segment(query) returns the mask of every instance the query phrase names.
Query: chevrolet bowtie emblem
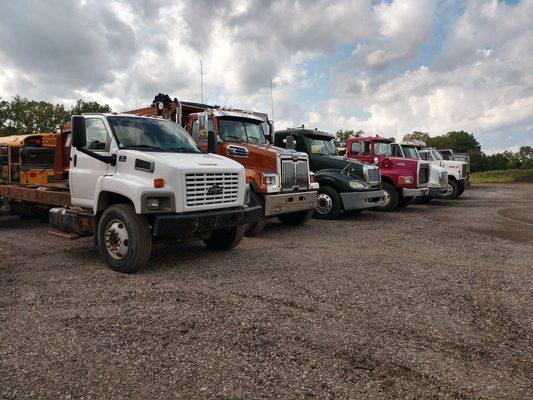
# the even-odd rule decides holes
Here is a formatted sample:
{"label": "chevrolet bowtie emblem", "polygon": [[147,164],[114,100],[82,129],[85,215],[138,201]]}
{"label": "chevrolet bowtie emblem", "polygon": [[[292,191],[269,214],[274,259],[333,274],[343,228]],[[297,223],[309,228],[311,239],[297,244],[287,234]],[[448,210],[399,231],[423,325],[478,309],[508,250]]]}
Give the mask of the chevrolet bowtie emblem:
{"label": "chevrolet bowtie emblem", "polygon": [[207,190],[207,195],[219,195],[223,193],[223,188],[217,185],[215,185],[211,187]]}

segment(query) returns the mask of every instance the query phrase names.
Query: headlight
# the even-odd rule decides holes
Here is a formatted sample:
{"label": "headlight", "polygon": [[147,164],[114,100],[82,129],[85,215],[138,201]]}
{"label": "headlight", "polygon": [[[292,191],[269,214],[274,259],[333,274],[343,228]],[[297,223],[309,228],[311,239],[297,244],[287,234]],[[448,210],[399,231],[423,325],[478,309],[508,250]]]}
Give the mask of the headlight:
{"label": "headlight", "polygon": [[414,182],[414,180],[412,176],[400,176],[398,179],[399,183],[402,184],[410,184]]}
{"label": "headlight", "polygon": [[357,181],[353,180],[349,182],[350,187],[353,189],[366,189],[367,187],[367,185],[359,181]]}
{"label": "headlight", "polygon": [[160,206],[159,199],[155,198],[148,198],[147,201],[147,208],[150,210],[155,210],[159,209]]}
{"label": "headlight", "polygon": [[279,175],[276,173],[263,173],[263,185],[267,188],[267,192],[275,192],[280,190],[280,182]]}

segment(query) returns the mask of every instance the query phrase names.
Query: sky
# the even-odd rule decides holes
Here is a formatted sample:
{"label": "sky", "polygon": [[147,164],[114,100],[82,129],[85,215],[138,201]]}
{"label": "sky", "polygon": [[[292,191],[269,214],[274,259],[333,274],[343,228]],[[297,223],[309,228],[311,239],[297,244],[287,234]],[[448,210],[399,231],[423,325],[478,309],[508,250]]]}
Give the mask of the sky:
{"label": "sky", "polygon": [[203,65],[203,100],[207,103],[272,113],[270,85],[272,81],[273,113],[276,129],[302,125],[332,132],[341,129],[363,130],[368,133],[400,138],[416,129],[434,136],[454,130],[464,130],[473,133],[487,153],[533,144],[533,0],[507,1],[398,0],[388,1],[364,0],[302,0],[298,1],[236,0],[42,0],[0,0],[0,98],[9,99],[15,95],[69,105],[79,99],[107,103],[116,111],[148,105],[157,93],[162,92],[185,101],[201,101],[200,59]]}

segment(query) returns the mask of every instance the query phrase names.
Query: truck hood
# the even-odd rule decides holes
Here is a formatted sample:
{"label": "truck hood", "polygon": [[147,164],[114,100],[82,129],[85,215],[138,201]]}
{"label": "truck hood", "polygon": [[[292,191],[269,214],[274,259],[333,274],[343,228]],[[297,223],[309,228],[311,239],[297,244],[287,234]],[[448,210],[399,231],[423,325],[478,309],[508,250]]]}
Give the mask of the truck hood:
{"label": "truck hood", "polygon": [[241,164],[229,158],[218,155],[199,153],[181,153],[159,152],[152,152],[133,150],[121,150],[119,155],[131,156],[145,161],[157,163],[162,163],[170,167],[181,169],[185,169],[192,166],[207,167],[238,168],[242,168]]}
{"label": "truck hood", "polygon": [[[393,165],[393,168],[400,169],[405,169],[410,171],[418,171],[418,166],[419,160],[417,159],[406,158],[394,157],[387,157],[385,158],[390,159]],[[382,159],[381,162],[383,161]],[[416,172],[415,173],[416,176]]]}
{"label": "truck hood", "polygon": [[[296,153],[292,150],[289,150],[275,146],[271,144],[265,145],[249,143],[245,143],[246,147],[258,154],[265,156],[280,154],[291,154]],[[230,143],[236,146],[241,145],[238,143]],[[301,152],[296,152],[297,153]]]}
{"label": "truck hood", "polygon": [[466,162],[449,160],[442,160],[437,162],[440,164],[438,165],[444,168],[461,168],[462,166],[467,164]]}
{"label": "truck hood", "polygon": [[351,174],[362,180],[365,180],[364,173],[363,174],[364,163],[360,161],[352,159],[349,159],[343,156],[323,155],[316,155],[313,157],[319,157],[323,160],[327,160],[328,164],[328,168],[325,170],[337,170],[335,171],[343,170],[348,164],[351,168]]}

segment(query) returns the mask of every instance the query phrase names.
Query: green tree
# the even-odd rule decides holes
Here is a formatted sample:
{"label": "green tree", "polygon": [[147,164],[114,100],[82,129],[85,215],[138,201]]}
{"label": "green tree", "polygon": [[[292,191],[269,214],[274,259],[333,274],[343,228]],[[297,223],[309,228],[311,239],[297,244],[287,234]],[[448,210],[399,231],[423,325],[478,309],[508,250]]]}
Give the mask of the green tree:
{"label": "green tree", "polygon": [[86,102],[82,100],[78,100],[75,105],[71,108],[70,113],[72,115],[79,115],[85,113],[108,113],[112,111],[108,104],[102,105],[94,101]]}
{"label": "green tree", "polygon": [[431,138],[429,134],[425,132],[415,131],[411,132],[413,133],[407,134],[403,137],[403,141],[415,141],[413,140],[425,142],[427,146],[430,146],[431,140]]}
{"label": "green tree", "polygon": [[469,150],[473,150],[480,151],[481,147],[474,135],[469,133],[465,131],[454,131],[446,133],[446,136],[450,139],[452,151],[460,153],[465,153]]}
{"label": "green tree", "polygon": [[346,144],[347,139],[351,137],[360,137],[365,135],[364,131],[360,130],[356,132],[353,130],[338,130],[335,135],[336,137],[336,141],[339,146],[345,146]]}

